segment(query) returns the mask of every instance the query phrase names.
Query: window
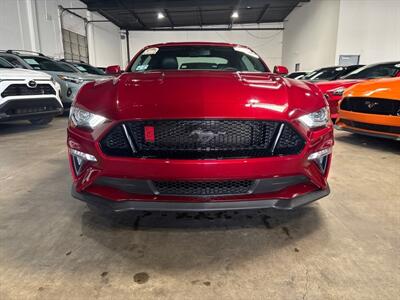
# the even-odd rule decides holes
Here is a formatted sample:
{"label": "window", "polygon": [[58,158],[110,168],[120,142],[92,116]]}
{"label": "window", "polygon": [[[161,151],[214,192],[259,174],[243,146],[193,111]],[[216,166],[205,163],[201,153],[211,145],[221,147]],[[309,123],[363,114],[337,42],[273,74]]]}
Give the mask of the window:
{"label": "window", "polygon": [[10,63],[17,68],[25,68],[26,70],[26,67],[17,59],[13,57],[9,56],[5,55],[7,56],[2,56],[2,58],[6,60]]}
{"label": "window", "polygon": [[392,64],[385,64],[369,66],[366,66],[362,68],[358,69],[347,75],[342,78],[346,79],[359,79],[372,78],[389,77],[393,77],[397,76],[398,72],[400,72],[400,63],[394,63]]}
{"label": "window", "polygon": [[21,56],[21,58],[35,70],[53,71],[60,72],[71,72],[61,64],[57,62],[50,59],[38,56]]}
{"label": "window", "polygon": [[7,61],[4,59],[0,57],[0,68],[14,68],[13,65],[12,65]]}
{"label": "window", "polygon": [[239,71],[262,72],[268,72],[267,68],[257,55],[248,48],[238,47],[216,46],[206,46],[166,46],[158,48],[149,48],[143,51],[134,62],[130,68],[132,72],[142,72],[152,70],[204,70],[227,71]]}
{"label": "window", "polygon": [[87,38],[84,36],[62,28],[63,43],[64,49],[64,58],[67,60],[89,62],[88,55]]}
{"label": "window", "polygon": [[316,70],[305,76],[303,79],[308,80],[332,80],[336,78],[342,74],[345,69],[342,67],[337,67],[335,68],[325,68]]}
{"label": "window", "polygon": [[82,72],[92,74],[101,75],[105,75],[105,72],[97,68],[87,64],[78,63],[74,63],[74,66],[80,70]]}

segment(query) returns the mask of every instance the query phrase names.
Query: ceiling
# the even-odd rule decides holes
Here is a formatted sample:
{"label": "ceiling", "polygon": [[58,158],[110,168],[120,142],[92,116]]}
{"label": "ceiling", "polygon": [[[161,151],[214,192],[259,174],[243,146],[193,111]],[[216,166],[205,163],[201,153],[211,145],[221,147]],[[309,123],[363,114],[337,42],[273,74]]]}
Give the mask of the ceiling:
{"label": "ceiling", "polygon": [[[214,25],[226,25],[226,29],[230,29],[234,24],[261,23],[282,22],[294,8],[302,2],[307,2],[310,0],[163,0],[80,0],[85,3],[90,11],[96,11],[118,26],[122,29],[133,30],[175,29],[185,26],[195,26],[200,27]],[[238,13],[238,18],[232,18],[233,11]],[[160,12],[164,17],[158,18]]]}

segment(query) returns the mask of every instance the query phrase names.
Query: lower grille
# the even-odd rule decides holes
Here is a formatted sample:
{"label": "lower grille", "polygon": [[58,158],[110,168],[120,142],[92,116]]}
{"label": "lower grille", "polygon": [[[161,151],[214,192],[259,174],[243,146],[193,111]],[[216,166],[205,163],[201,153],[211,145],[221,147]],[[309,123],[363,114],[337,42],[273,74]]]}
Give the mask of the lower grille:
{"label": "lower grille", "polygon": [[343,110],[356,112],[370,114],[387,115],[400,116],[400,101],[398,100],[385,99],[375,98],[349,97],[342,100],[340,107]]}
{"label": "lower grille", "polygon": [[197,181],[184,180],[176,181],[164,181],[122,178],[106,177],[103,176],[96,179],[95,186],[104,186],[108,187],[131,194],[141,195],[176,196],[202,196],[206,197],[230,195],[262,194],[280,191],[289,187],[310,182],[308,178],[304,176],[294,176],[269,178],[253,180],[249,179],[235,180]]}
{"label": "lower grille", "polygon": [[391,133],[394,134],[400,134],[400,127],[396,126],[379,125],[373,124],[365,123],[354,121],[343,119],[339,120],[345,124],[345,125],[356,128],[374,131],[381,132]]}
{"label": "lower grille", "polygon": [[15,96],[36,95],[54,95],[57,93],[56,92],[50,84],[38,84],[33,88],[29,87],[25,84],[11,84],[3,91],[1,95],[2,97]]}
{"label": "lower grille", "polygon": [[59,102],[55,99],[34,99],[32,100],[15,100],[6,102],[0,109],[0,113],[4,113],[9,116],[15,116],[29,114],[50,112],[57,111],[61,111],[62,107]]}
{"label": "lower grille", "polygon": [[[120,124],[113,128],[101,142],[101,147],[104,153],[111,156],[123,156],[157,158],[186,159],[209,159],[255,157],[266,157],[276,155],[287,155],[300,153],[304,146],[305,141],[289,124],[276,121],[246,120],[158,120],[144,121],[128,122]],[[278,141],[278,132],[281,133]]]}
{"label": "lower grille", "polygon": [[248,180],[242,180],[240,181],[216,181],[206,182],[176,181],[153,181],[156,190],[162,195],[177,195],[188,196],[190,195],[195,196],[226,195],[234,195],[247,194],[251,191],[254,181]]}

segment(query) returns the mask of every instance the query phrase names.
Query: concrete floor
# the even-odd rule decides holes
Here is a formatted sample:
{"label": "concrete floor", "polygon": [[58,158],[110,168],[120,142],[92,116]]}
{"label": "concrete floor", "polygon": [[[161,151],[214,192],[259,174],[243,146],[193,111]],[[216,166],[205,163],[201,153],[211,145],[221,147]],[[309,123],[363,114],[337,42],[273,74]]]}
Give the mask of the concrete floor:
{"label": "concrete floor", "polygon": [[57,118],[49,127],[34,127],[23,122],[0,126],[0,299],[130,299],[149,299],[153,298],[182,299],[400,299],[400,235],[400,143],[338,132],[330,178],[331,195],[305,208],[289,213],[266,210],[236,213],[183,215],[172,213],[142,213],[131,216],[131,220],[123,225],[90,212],[84,204],[70,197],[70,178],[65,148],[66,118]]}

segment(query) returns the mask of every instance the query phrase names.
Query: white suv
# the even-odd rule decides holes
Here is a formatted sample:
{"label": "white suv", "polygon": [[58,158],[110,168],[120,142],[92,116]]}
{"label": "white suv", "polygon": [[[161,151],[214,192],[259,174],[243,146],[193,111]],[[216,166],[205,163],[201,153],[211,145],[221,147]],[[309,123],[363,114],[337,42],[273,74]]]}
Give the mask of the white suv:
{"label": "white suv", "polygon": [[63,108],[60,98],[60,86],[54,81],[50,75],[42,72],[24,69],[15,68],[5,60],[0,57],[0,122],[16,120],[29,120],[32,124],[41,125],[47,124],[57,115],[62,114]]}

